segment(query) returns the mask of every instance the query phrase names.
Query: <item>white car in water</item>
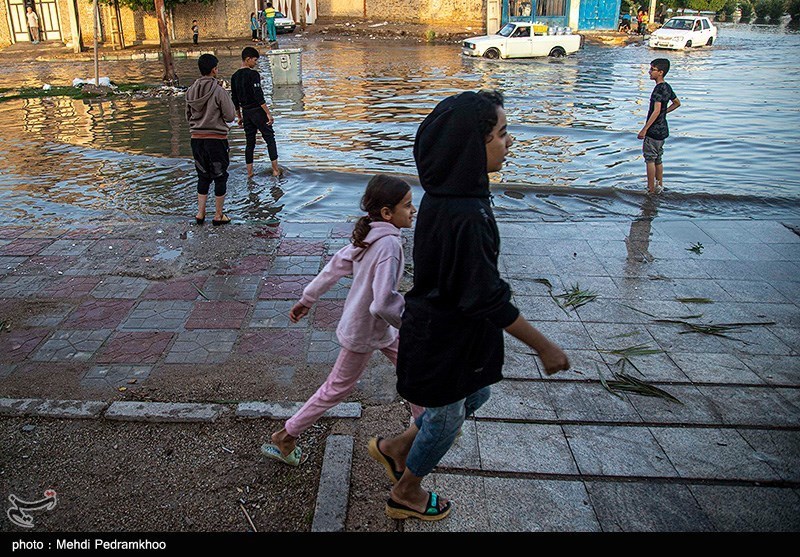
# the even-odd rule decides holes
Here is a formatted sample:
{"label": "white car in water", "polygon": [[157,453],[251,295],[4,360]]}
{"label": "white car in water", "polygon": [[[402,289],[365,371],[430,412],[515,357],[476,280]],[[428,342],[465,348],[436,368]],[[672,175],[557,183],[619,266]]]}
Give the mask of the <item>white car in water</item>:
{"label": "white car in water", "polygon": [[711,46],[717,38],[717,29],[707,17],[697,16],[680,16],[670,18],[658,29],[651,34],[648,43],[649,47],[657,49],[673,49],[678,50],[692,47]]}
{"label": "white car in water", "polygon": [[580,49],[583,43],[583,36],[573,33],[567,28],[548,28],[544,25],[532,24],[528,22],[509,22],[496,34],[469,38],[463,41],[462,52],[465,56],[483,57],[491,59],[505,58],[523,58],[548,56],[559,57],[576,52]]}

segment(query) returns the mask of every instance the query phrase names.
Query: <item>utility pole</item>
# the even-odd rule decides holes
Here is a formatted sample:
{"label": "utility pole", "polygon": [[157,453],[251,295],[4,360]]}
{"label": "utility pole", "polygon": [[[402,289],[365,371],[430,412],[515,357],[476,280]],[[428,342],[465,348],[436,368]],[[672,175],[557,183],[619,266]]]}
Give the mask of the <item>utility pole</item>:
{"label": "utility pole", "polygon": [[158,24],[161,50],[164,67],[164,75],[162,79],[165,85],[178,85],[178,78],[175,72],[174,67],[166,21],[165,0],[154,0]]}

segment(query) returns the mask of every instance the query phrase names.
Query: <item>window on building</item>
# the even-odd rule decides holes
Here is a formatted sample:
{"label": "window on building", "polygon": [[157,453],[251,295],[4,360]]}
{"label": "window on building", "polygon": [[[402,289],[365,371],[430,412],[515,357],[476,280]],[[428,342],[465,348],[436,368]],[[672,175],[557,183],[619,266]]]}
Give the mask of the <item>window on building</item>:
{"label": "window on building", "polygon": [[531,4],[530,0],[509,0],[509,15],[513,17],[529,17],[531,14]]}
{"label": "window on building", "polygon": [[566,4],[566,0],[539,0],[536,5],[536,10],[537,16],[562,16],[566,15],[565,10]]}

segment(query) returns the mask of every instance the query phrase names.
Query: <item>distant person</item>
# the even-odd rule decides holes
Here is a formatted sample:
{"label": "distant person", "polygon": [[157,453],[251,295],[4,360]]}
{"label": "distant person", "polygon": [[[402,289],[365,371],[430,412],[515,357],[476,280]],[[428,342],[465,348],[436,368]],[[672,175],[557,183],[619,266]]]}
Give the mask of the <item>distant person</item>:
{"label": "distant person", "polygon": [[[374,351],[380,351],[396,365],[398,343],[397,330],[400,326],[405,300],[398,290],[398,285],[404,271],[404,262],[401,229],[412,227],[415,210],[410,185],[401,179],[384,175],[375,175],[368,183],[359,207],[368,214],[357,221],[349,244],[338,251],[319,274],[306,286],[300,299],[291,309],[289,316],[293,323],[299,322],[319,299],[343,277],[350,275],[353,280],[336,333],[341,347],[338,357],[327,379],[297,413],[287,420],[283,428],[271,435],[271,443],[262,444],[261,451],[265,456],[293,466],[301,464],[306,457],[297,445],[297,438],[328,410],[346,398],[354,390]],[[412,416],[419,417],[425,410],[412,405]]]}
{"label": "distant person", "polygon": [[245,47],[242,51],[242,67],[234,73],[231,79],[231,90],[233,103],[235,107],[239,126],[244,128],[246,141],[245,158],[249,178],[255,174],[253,168],[256,133],[260,132],[266,143],[272,167],[272,176],[279,176],[278,155],[273,127],[274,119],[266,103],[261,85],[260,73],[253,69],[256,65],[259,58],[259,52],[253,47]]}
{"label": "distant person", "polygon": [[38,15],[29,5],[26,10],[27,12],[26,16],[27,18],[28,26],[32,40],[32,44],[40,44],[39,21]]}
{"label": "distant person", "polygon": [[229,163],[228,122],[232,122],[236,116],[236,110],[229,95],[217,80],[218,60],[214,55],[206,53],[201,55],[198,60],[198,65],[201,76],[186,92],[186,113],[191,135],[191,147],[197,173],[198,211],[196,217],[196,224],[203,224],[205,219],[206,204],[210,183],[214,181],[215,207],[215,214],[211,224],[215,226],[231,223],[231,219],[223,213],[224,199],[226,195]]}
{"label": "distant person", "polygon": [[650,97],[650,104],[646,122],[643,128],[638,132],[638,139],[643,140],[643,153],[646,165],[648,191],[650,194],[663,192],[663,167],[662,160],[664,143],[669,134],[666,115],[678,108],[681,104],[670,85],[664,79],[670,68],[670,63],[668,59],[661,58],[651,61],[649,71],[650,79],[657,82]]}
{"label": "distant person", "polygon": [[266,39],[267,33],[267,28],[266,30],[267,25],[266,16],[264,10],[258,10],[257,15],[259,26],[259,38],[262,42]]}
{"label": "distant person", "polygon": [[498,270],[500,236],[492,209],[488,173],[500,171],[513,141],[507,127],[502,95],[494,90],[456,94],[440,102],[422,123],[416,133],[413,152],[424,194],[415,233],[413,287],[406,295],[398,346],[397,391],[407,401],[426,409],[399,437],[369,440],[369,454],[385,468],[393,484],[385,509],[387,516],[397,519],[441,520],[450,514],[452,504],[434,492],[427,491],[420,485],[450,449],[466,417],[490,399],[490,386],[502,380],[504,353],[504,330],[535,350],[541,359],[546,376],[570,367],[565,352],[534,328],[511,302],[512,291]]}
{"label": "distant person", "polygon": [[648,10],[644,9],[642,13],[642,22],[641,35],[646,35],[648,30],[649,20],[649,14]]}
{"label": "distant person", "polygon": [[265,10],[264,9],[265,14],[267,26],[268,38],[271,44],[277,41],[276,28],[275,23],[276,11],[273,7],[272,2],[267,2]]}
{"label": "distant person", "polygon": [[258,30],[259,26],[257,18],[255,12],[251,12],[250,17],[250,23],[251,35],[252,35],[251,39],[254,43],[258,41]]}
{"label": "distant person", "polygon": [[661,3],[658,10],[657,14],[656,19],[657,22],[663,25],[665,21],[667,12],[667,8],[665,4]]}
{"label": "distant person", "polygon": [[630,33],[631,29],[631,16],[628,12],[622,15],[619,27],[620,32]]}
{"label": "distant person", "polygon": [[198,45],[199,37],[199,26],[197,22],[197,20],[193,20],[191,29],[193,36],[193,43],[194,45]]}

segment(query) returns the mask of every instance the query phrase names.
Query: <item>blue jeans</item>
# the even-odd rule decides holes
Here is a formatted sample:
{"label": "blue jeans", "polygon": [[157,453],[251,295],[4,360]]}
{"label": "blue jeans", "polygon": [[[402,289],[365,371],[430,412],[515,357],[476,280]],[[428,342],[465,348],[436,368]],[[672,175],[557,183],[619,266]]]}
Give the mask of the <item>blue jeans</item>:
{"label": "blue jeans", "polygon": [[421,477],[428,475],[450,449],[467,416],[471,415],[489,399],[490,393],[490,387],[484,387],[463,399],[442,407],[427,407],[424,413],[415,422],[419,430],[406,459],[406,466],[414,476]]}

